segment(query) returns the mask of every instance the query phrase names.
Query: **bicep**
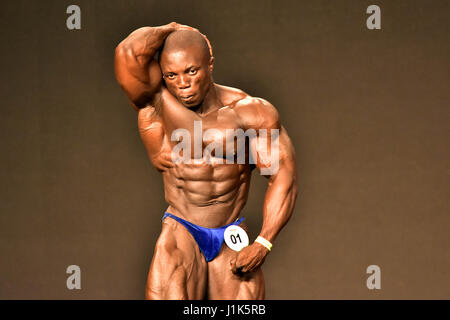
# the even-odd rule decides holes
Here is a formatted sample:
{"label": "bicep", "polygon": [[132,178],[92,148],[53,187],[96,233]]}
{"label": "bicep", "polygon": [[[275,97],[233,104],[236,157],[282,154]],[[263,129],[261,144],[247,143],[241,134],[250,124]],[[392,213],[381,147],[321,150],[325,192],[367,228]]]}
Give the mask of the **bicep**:
{"label": "bicep", "polygon": [[236,111],[238,113],[242,128],[248,132],[252,162],[263,176],[270,176],[275,174],[278,170],[283,151],[279,147],[287,143],[285,129],[281,126],[278,112],[274,106],[264,99],[250,97],[240,101]]}
{"label": "bicep", "polygon": [[139,108],[144,107],[147,103],[151,102],[155,95],[160,89],[162,81],[162,74],[158,62],[155,60],[145,63],[138,58],[129,50],[117,48],[115,56],[115,72],[117,80],[120,85],[125,92],[132,103]]}
{"label": "bicep", "polygon": [[285,176],[296,179],[295,150],[286,130],[282,125],[279,129],[275,128],[267,131],[267,134],[258,135],[257,141],[253,140],[253,149],[257,155],[256,167],[261,174],[262,175],[273,180],[278,177]]}
{"label": "bicep", "polygon": [[279,138],[279,148],[280,168],[292,175],[293,178],[296,178],[296,163],[295,150],[291,140],[285,128],[281,127]]}

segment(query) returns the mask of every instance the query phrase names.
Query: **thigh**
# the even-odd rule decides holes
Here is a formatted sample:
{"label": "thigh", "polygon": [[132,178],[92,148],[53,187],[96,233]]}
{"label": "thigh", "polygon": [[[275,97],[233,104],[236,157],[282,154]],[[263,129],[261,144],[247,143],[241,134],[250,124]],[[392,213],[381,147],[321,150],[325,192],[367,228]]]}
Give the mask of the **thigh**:
{"label": "thigh", "polygon": [[155,249],[148,276],[146,288],[146,299],[203,299],[206,291],[207,273],[207,264],[196,243],[192,236],[182,225],[170,218],[166,218],[163,222],[162,230],[156,244]]}
{"label": "thigh", "polygon": [[236,275],[231,272],[230,262],[237,254],[237,252],[233,251],[224,243],[220,253],[215,259],[208,263],[208,299],[214,300],[218,300],[222,299],[227,300],[260,300],[264,299],[265,289],[263,273],[261,268],[254,272],[241,275]]}

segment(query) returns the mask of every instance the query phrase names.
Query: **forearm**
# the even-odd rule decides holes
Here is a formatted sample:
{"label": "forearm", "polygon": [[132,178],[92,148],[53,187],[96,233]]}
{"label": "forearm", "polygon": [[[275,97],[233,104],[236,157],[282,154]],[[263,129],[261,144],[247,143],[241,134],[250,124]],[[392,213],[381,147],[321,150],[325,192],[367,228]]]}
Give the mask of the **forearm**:
{"label": "forearm", "polygon": [[288,221],[292,214],[297,196],[297,184],[295,171],[287,168],[280,168],[276,175],[270,178],[264,201],[263,214],[263,223],[260,235],[261,236],[272,243],[278,234]]}
{"label": "forearm", "polygon": [[[272,243],[277,235],[290,218],[293,210],[297,194],[295,167],[290,167],[293,169],[284,168],[278,171],[276,175],[271,178],[266,194],[264,204],[263,225],[259,235]],[[248,246],[239,252],[238,256],[230,261],[233,273],[238,274],[241,272],[253,272],[262,264],[270,249],[264,242],[255,241],[252,245]]]}
{"label": "forearm", "polygon": [[147,62],[153,58],[156,53],[163,44],[166,38],[171,32],[175,31],[176,23],[171,23],[166,25],[154,27],[143,27],[138,29],[134,31],[118,45],[117,49],[130,53],[140,60],[142,62]]}

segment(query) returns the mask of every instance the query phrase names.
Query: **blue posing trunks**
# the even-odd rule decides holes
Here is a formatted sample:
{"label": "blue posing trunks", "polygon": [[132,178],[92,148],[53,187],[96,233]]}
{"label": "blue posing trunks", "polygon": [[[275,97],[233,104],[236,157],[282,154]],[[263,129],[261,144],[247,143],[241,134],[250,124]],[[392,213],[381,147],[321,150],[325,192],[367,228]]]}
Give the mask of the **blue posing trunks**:
{"label": "blue posing trunks", "polygon": [[245,219],[242,217],[236,221],[227,225],[217,228],[208,228],[199,226],[192,223],[183,219],[166,212],[161,220],[164,220],[167,216],[175,220],[184,226],[192,235],[196,241],[207,262],[211,261],[219,254],[222,244],[224,240],[224,232],[227,227],[231,225],[238,225]]}

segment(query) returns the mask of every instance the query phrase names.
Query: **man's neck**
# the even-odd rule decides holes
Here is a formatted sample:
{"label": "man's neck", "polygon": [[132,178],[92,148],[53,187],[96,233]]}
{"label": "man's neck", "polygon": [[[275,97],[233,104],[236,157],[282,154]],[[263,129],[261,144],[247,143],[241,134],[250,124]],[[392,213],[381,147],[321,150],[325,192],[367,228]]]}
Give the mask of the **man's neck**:
{"label": "man's neck", "polygon": [[204,116],[224,106],[218,97],[215,84],[212,82],[208,91],[202,103],[199,105],[190,109],[195,112],[200,116]]}

